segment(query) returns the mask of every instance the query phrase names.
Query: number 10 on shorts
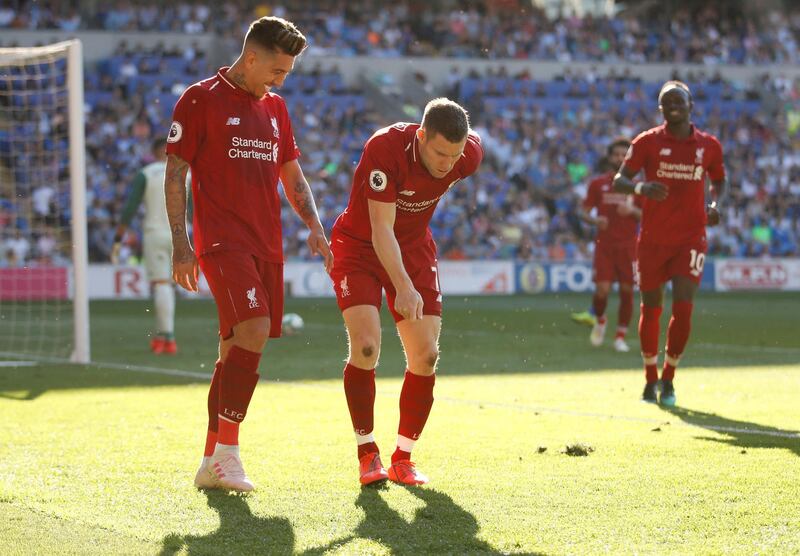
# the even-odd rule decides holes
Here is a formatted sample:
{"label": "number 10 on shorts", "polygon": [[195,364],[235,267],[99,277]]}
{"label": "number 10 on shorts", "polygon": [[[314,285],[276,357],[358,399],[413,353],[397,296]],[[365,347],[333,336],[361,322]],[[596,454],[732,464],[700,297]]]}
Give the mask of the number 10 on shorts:
{"label": "number 10 on shorts", "polygon": [[695,249],[690,249],[690,273],[694,276],[700,276],[702,273],[705,261],[705,253],[699,252]]}
{"label": "number 10 on shorts", "polygon": [[438,294],[436,302],[440,302],[442,301],[442,297],[440,283],[438,273],[438,268],[435,266],[431,266],[431,270],[433,271],[435,280],[435,287]]}

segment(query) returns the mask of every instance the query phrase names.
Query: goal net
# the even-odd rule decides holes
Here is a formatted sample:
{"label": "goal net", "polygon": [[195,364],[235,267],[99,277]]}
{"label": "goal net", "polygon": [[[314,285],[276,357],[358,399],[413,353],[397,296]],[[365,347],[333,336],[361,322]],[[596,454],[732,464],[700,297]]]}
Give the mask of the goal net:
{"label": "goal net", "polygon": [[87,286],[86,182],[84,153],[83,68],[80,41],[68,41],[49,46],[28,48],[0,48],[0,234],[0,358],[69,359],[76,362],[89,362],[89,335]]}

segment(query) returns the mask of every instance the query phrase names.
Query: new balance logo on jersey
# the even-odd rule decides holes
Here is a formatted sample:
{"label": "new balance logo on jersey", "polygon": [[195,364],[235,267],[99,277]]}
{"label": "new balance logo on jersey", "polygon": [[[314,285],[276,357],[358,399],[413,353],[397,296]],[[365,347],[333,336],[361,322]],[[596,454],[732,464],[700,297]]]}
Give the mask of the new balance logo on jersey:
{"label": "new balance logo on jersey", "polygon": [[350,294],[349,287],[347,281],[347,276],[345,276],[341,281],[339,285],[341,293],[341,297],[348,297]]}
{"label": "new balance logo on jersey", "polygon": [[252,309],[260,307],[260,306],[256,297],[256,288],[254,287],[246,291],[246,295],[249,301],[249,308]]}
{"label": "new balance logo on jersey", "polygon": [[416,193],[413,191],[407,190],[403,190],[399,192],[400,195],[411,196],[412,196]]}
{"label": "new balance logo on jersey", "polygon": [[671,154],[671,149],[669,148],[662,148],[659,154],[661,155],[659,156],[670,156]]}
{"label": "new balance logo on jersey", "polygon": [[277,118],[275,117],[271,117],[271,123],[273,130],[273,134],[275,138],[279,138],[280,137],[279,132]]}
{"label": "new balance logo on jersey", "polygon": [[240,124],[240,118],[236,117],[229,117],[227,120],[226,125],[229,126],[235,126]]}

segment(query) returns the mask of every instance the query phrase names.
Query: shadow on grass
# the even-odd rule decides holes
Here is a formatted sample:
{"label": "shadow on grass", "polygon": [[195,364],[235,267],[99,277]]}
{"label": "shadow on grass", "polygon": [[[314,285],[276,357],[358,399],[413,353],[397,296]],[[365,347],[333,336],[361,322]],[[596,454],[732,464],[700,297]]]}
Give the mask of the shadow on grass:
{"label": "shadow on grass", "polygon": [[30,367],[7,367],[0,370],[0,400],[4,399],[20,401],[34,400],[46,392],[50,391],[103,388],[151,387],[209,383],[211,377],[205,378],[186,376],[175,376],[159,373],[134,372],[122,371],[114,369],[64,364],[42,364]]}
{"label": "shadow on grass", "polygon": [[[484,541],[477,538],[479,527],[475,517],[455,503],[449,495],[426,488],[411,487],[407,490],[424,502],[425,506],[417,511],[410,524],[386,503],[376,488],[363,488],[354,504],[364,512],[363,519],[352,534],[335,540],[324,546],[308,549],[300,554],[304,556],[320,555],[344,546],[351,541],[360,538],[373,540],[386,548],[393,554],[503,554]],[[220,526],[215,532],[205,535],[188,535],[170,534],[163,539],[160,556],[171,556],[179,553],[196,554],[263,554],[294,555],[295,536],[293,528],[288,519],[281,517],[261,517],[253,515],[247,502],[247,497],[218,491],[205,491],[209,506],[219,514]]]}
{"label": "shadow on grass", "polygon": [[309,550],[306,554],[322,554],[326,551],[343,545],[353,538],[371,539],[387,548],[391,554],[504,554],[477,537],[479,526],[475,517],[455,503],[450,496],[429,488],[408,487],[408,491],[426,504],[418,510],[410,523],[388,505],[379,492],[384,488],[363,488],[355,503],[365,514],[364,518],[355,530],[353,537],[334,542],[327,546]]}
{"label": "shadow on grass", "polygon": [[252,514],[245,496],[230,494],[220,491],[205,491],[209,506],[219,514],[220,526],[216,531],[207,535],[185,535],[171,534],[163,539],[160,555],[166,556],[184,552],[190,554],[263,554],[290,555],[294,553],[294,531],[288,519],[281,517],[260,517]]}
{"label": "shadow on grass", "polygon": [[662,410],[678,417],[687,424],[707,429],[726,436],[726,438],[706,437],[701,437],[709,441],[728,444],[732,446],[744,448],[764,448],[787,449],[800,457],[800,431],[783,429],[762,425],[755,423],[726,418],[715,414],[707,413],[686,408],[661,406]]}

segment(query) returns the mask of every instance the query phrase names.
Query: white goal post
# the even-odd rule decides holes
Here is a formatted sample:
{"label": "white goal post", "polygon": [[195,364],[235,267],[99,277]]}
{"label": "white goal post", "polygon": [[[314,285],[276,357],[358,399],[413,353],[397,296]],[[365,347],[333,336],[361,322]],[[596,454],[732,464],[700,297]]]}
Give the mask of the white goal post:
{"label": "white goal post", "polygon": [[0,242],[0,353],[16,357],[67,359],[77,363],[88,363],[90,359],[88,288],[88,246],[83,64],[82,45],[78,39],[40,47],[0,48],[0,221],[3,235]]}

